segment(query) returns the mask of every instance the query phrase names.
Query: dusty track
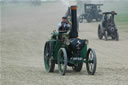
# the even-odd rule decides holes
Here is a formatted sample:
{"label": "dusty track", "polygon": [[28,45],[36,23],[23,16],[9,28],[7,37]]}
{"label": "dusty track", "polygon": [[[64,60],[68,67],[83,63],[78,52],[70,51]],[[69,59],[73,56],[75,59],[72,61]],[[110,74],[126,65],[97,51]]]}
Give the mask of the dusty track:
{"label": "dusty track", "polygon": [[1,79],[2,85],[128,85],[128,44],[128,32],[126,32],[122,29],[128,27],[128,25],[124,26],[117,26],[121,29],[119,29],[120,35],[120,41],[114,41],[110,40],[110,41],[99,40],[97,36],[97,29],[98,23],[94,22],[95,23],[84,23],[80,24],[80,36],[81,38],[85,38],[89,40],[89,47],[91,47],[95,49],[97,54],[97,71],[95,75],[91,76],[87,74],[85,64],[82,71],[83,72],[77,73],[73,72],[69,67],[66,76],[62,76],[58,73],[58,69],[57,65],[54,73],[47,73],[44,68],[43,59],[43,47],[45,42],[50,38],[50,34],[53,30],[57,29],[57,23],[58,23],[65,12],[65,10],[64,6],[59,4],[60,3],[47,3],[40,6],[33,7],[21,4],[19,5],[15,5],[3,6],[2,9],[2,22],[1,39],[2,41],[0,42],[2,49],[1,48],[2,64],[2,69],[1,73],[2,75]]}

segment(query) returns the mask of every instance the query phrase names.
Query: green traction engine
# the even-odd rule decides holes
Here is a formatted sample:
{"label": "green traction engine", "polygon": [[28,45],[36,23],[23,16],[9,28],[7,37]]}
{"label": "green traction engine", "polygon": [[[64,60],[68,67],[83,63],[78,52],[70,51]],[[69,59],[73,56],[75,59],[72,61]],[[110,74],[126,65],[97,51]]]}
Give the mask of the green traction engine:
{"label": "green traction engine", "polygon": [[[95,74],[96,70],[96,62],[97,64],[96,58],[96,54],[94,50],[95,49],[89,48],[89,49],[87,48],[88,40],[84,39],[80,39],[78,38],[78,34],[77,27],[78,29],[77,18],[77,6],[70,6],[68,10],[69,12],[67,17],[70,16],[71,26],[70,33],[64,32],[53,31],[51,38],[51,39],[46,42],[44,48],[44,62],[45,68],[47,72],[54,72],[55,64],[58,64],[58,68],[59,72],[61,75],[65,75],[67,68],[67,66],[72,67],[73,71],[78,72],[80,72],[82,69],[83,63],[85,63],[88,74],[93,75]],[[60,39],[58,38],[61,34],[61,38]]]}

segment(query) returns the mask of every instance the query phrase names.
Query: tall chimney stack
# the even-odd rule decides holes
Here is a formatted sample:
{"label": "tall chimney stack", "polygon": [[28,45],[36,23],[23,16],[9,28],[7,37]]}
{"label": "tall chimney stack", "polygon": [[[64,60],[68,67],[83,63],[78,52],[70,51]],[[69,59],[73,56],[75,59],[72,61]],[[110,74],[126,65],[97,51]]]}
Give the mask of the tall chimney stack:
{"label": "tall chimney stack", "polygon": [[77,24],[77,6],[71,6],[71,16],[72,28],[70,34],[70,38],[77,38],[78,37],[78,33],[77,28],[78,27]]}

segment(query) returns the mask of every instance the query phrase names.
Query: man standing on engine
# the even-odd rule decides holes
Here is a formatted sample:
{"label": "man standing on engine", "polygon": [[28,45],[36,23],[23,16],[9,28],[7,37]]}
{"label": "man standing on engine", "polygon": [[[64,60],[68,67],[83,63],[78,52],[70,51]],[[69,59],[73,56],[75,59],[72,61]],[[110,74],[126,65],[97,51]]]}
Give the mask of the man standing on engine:
{"label": "man standing on engine", "polygon": [[58,31],[61,32],[68,32],[69,31],[71,26],[70,25],[66,18],[67,17],[62,17],[62,21],[58,24]]}

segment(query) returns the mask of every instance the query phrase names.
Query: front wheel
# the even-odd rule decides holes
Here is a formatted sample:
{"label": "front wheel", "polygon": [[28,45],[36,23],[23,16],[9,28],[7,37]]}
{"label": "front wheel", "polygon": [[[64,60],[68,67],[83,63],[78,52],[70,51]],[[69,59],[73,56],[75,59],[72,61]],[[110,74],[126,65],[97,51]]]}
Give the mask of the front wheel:
{"label": "front wheel", "polygon": [[86,66],[88,74],[93,75],[95,74],[96,70],[97,61],[96,58],[96,54],[94,50],[90,48],[89,49],[87,53],[87,61]]}
{"label": "front wheel", "polygon": [[58,53],[58,66],[59,72],[61,75],[65,75],[65,73],[67,69],[67,54],[65,48],[60,48],[59,52]]}
{"label": "front wheel", "polygon": [[53,72],[55,67],[55,62],[53,61],[53,57],[51,55],[50,46],[49,42],[46,42],[44,50],[44,62],[45,68],[47,72]]}

